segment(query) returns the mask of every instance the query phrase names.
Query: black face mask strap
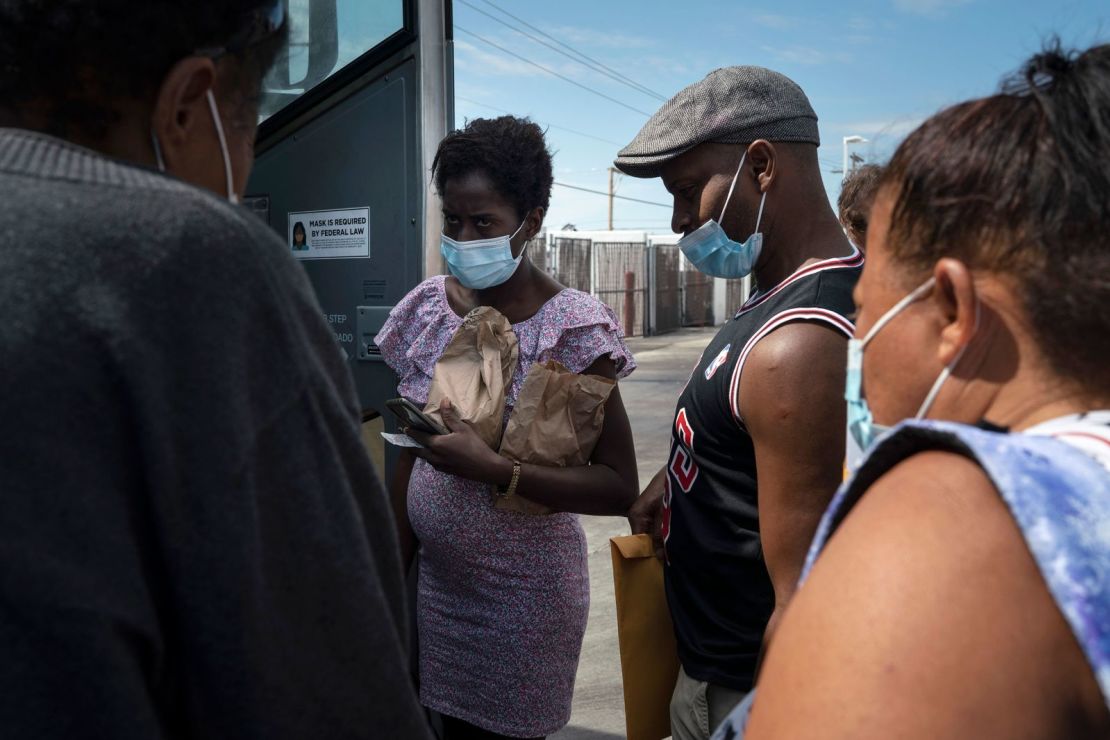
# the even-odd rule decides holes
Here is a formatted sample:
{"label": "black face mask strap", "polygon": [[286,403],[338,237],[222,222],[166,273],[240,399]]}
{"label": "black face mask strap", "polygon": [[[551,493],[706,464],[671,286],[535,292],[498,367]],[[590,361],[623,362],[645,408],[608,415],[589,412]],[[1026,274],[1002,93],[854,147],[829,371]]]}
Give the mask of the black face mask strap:
{"label": "black face mask strap", "polygon": [[985,418],[982,418],[975,426],[980,429],[989,432],[1006,434],[1010,432],[1009,427],[997,425],[989,421]]}

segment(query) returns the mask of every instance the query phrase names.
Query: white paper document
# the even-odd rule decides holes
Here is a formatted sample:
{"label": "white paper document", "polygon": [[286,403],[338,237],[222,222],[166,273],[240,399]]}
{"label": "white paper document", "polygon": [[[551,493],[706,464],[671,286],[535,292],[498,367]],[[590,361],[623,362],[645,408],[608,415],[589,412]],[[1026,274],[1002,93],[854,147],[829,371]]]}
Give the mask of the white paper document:
{"label": "white paper document", "polygon": [[389,443],[395,446],[406,448],[423,448],[423,446],[407,435],[381,432],[381,436]]}

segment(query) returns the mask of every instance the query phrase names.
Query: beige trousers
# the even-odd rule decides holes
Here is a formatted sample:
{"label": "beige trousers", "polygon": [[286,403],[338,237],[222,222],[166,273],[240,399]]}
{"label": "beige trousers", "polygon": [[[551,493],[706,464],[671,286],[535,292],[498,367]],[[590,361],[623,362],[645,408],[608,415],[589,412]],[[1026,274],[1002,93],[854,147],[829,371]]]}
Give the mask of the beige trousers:
{"label": "beige trousers", "polygon": [[714,731],[727,716],[732,709],[742,701],[746,693],[692,679],[680,668],[670,706],[670,714],[673,740],[708,740]]}

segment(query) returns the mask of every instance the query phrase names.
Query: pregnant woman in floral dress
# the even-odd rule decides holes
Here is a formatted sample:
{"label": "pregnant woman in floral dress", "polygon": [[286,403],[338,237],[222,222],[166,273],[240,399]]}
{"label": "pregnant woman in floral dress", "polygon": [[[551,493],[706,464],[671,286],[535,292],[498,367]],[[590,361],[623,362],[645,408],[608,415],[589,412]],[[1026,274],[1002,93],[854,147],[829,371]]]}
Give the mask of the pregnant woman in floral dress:
{"label": "pregnant woman in floral dress", "polygon": [[[586,541],[576,513],[623,515],[637,496],[638,482],[630,427],[618,389],[606,403],[604,426],[590,465],[563,468],[522,465],[515,494],[554,508],[557,514],[534,516],[494,508],[491,490],[511,484],[515,465],[492,450],[448,409],[443,414],[453,433],[427,440],[428,448],[402,455],[394,480],[393,493],[407,563],[419,548],[418,607],[421,703],[444,716],[445,739],[547,736],[567,724],[589,602]],[[552,163],[541,130],[532,122],[507,116],[490,120],[476,119],[441,142],[432,170],[445,212],[443,251],[452,275],[425,280],[397,305],[376,340],[385,359],[400,377],[398,393],[422,406],[426,402],[435,364],[466,314],[476,306],[492,306],[507,317],[519,341],[519,364],[506,393],[506,419],[533,364],[554,359],[575,372],[622,379],[635,368],[613,311],[594,297],[564,287],[530,262],[524,246],[541,228],[552,185]]]}

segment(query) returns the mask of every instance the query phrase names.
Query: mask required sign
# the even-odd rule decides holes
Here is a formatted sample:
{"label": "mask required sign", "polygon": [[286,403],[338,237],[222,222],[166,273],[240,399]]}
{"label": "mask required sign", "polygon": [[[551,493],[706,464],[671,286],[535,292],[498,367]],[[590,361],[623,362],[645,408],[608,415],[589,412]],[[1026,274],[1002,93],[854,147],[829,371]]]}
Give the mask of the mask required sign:
{"label": "mask required sign", "polygon": [[292,212],[288,213],[288,243],[294,257],[304,260],[343,258],[368,258],[370,254],[369,231],[369,207],[334,210]]}

